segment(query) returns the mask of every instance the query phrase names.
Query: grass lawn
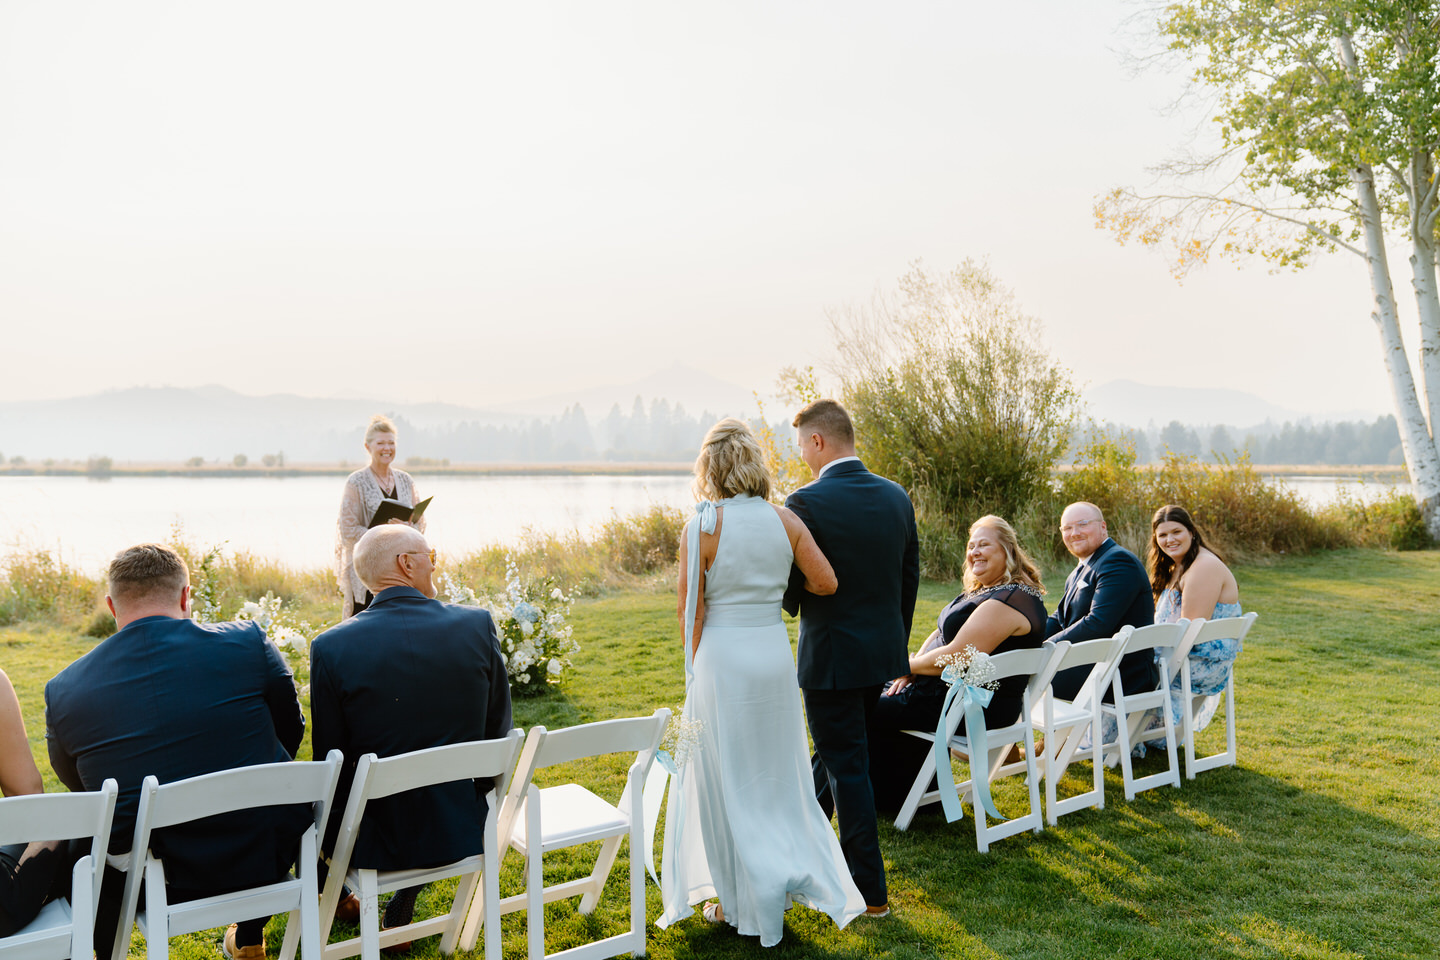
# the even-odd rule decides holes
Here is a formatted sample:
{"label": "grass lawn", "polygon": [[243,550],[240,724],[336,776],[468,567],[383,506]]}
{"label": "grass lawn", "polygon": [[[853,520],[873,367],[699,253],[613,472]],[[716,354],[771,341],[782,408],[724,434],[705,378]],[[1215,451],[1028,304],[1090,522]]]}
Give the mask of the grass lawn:
{"label": "grass lawn", "polygon": [[[1059,828],[1005,839],[978,855],[969,819],[948,826],[937,812],[922,812],[907,833],[880,825],[894,915],[882,921],[857,920],[840,932],[822,915],[798,907],[787,916],[785,939],[769,956],[826,957],[1088,958],[1435,957],[1435,923],[1440,914],[1440,761],[1433,731],[1440,726],[1440,554],[1348,550],[1238,570],[1244,608],[1261,614],[1238,665],[1240,764],[1125,800],[1118,772],[1107,773],[1107,807],[1062,817]],[[680,651],[670,595],[632,592],[575,604],[573,621],[583,648],[562,690],[542,698],[516,700],[515,724],[557,727],[677,705],[683,698]],[[33,747],[51,790],[57,788],[44,753],[43,682],[95,642],[37,626],[0,631],[0,660],[19,691]],[[628,913],[624,851],[593,916],[580,917],[572,900],[546,910],[547,948],[553,951],[621,930]],[[697,918],[648,935],[649,954],[658,958],[757,956],[759,942],[707,924]],[[578,779],[615,799],[628,761],[618,758],[562,770],[549,780]],[[914,634],[922,638],[955,584],[923,585]],[[218,931],[176,940],[176,957],[218,957]],[[547,883],[588,872],[585,856],[546,857]],[[506,957],[525,955],[523,913],[504,919]],[[1013,811],[1024,789],[1014,780],[996,786],[997,804]],[[501,893],[520,891],[520,858],[507,859]],[[1078,765],[1068,786],[1083,790],[1089,768]],[[651,919],[661,912],[658,888],[647,893]],[[421,900],[423,910],[440,907],[442,889]],[[437,939],[420,943],[414,956],[434,955]],[[1049,578],[1056,599],[1064,570]],[[1157,769],[1154,758],[1139,762],[1140,773]],[[272,955],[282,924],[270,926]]]}

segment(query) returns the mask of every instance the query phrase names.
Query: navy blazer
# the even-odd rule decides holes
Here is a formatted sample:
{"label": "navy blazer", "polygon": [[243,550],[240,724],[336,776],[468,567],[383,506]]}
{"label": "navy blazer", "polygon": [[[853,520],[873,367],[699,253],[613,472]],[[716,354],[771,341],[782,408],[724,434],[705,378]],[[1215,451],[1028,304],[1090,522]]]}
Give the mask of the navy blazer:
{"label": "navy blazer", "polygon": [[[1154,605],[1148,576],[1142,564],[1134,554],[1107,538],[1085,562],[1086,574],[1081,584],[1077,580],[1081,567],[1079,563],[1067,578],[1065,592],[1055,612],[1047,619],[1046,639],[1076,643],[1092,639],[1112,637],[1127,625],[1141,627],[1154,623]],[[1154,689],[1159,679],[1151,650],[1140,650],[1127,655],[1121,662],[1122,683],[1128,695]],[[1067,684],[1057,677],[1056,694],[1065,696]],[[1108,690],[1105,697],[1107,703],[1112,695]],[[1090,667],[1081,668],[1087,675]]]}
{"label": "navy blazer", "polygon": [[[326,847],[331,850],[359,757],[370,752],[382,758],[436,746],[503,737],[512,727],[509,686],[495,625],[488,610],[433,601],[409,586],[384,589],[366,609],[316,638],[311,649],[312,746],[315,757],[339,747],[346,757]],[[441,784],[369,802],[351,859],[352,866],[385,870],[427,867],[453,862],[482,852],[488,781]]]}
{"label": "navy blazer", "polygon": [[833,464],[821,477],[791,494],[785,504],[806,524],[837,575],[838,589],[833,596],[818,596],[803,590],[804,575],[794,567],[782,604],[787,613],[800,615],[797,674],[802,689],[844,690],[881,684],[909,672],[908,645],[919,581],[919,547],[913,506],[902,486],[869,472],[859,460]]}
{"label": "navy blazer", "polygon": [[[236,767],[291,760],[302,741],[305,723],[288,665],[254,622],[203,623],[157,615],[133,621],[66,668],[46,685],[46,733],[51,764],[58,777],[71,791],[97,790],[108,776],[117,779],[119,790],[109,849],[118,853],[131,849],[140,786],[148,774],[165,783]],[[168,883],[201,890],[231,889],[273,882],[294,863],[299,836],[314,819],[307,804],[238,812],[157,831],[151,847],[164,861]]]}

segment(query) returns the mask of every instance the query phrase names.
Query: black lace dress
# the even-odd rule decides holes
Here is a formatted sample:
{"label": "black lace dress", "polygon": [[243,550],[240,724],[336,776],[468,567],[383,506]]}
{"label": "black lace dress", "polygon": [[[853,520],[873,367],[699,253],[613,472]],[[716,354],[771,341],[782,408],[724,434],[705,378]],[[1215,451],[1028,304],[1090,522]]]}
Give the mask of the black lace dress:
{"label": "black lace dress", "polygon": [[[939,676],[918,676],[896,696],[881,696],[868,720],[869,769],[877,810],[894,813],[902,806],[927,752],[932,748],[930,742],[899,732],[905,730],[935,730],[948,686]],[[1041,646],[1045,638],[1046,612],[1038,591],[1025,585],[1011,583],[958,596],[940,612],[937,624],[939,635],[922,646],[922,653],[951,642],[981,603],[1000,602],[1024,614],[1031,627],[1027,633],[1006,638],[991,655]],[[1028,678],[1021,676],[1003,679],[985,710],[987,728],[1009,725],[1019,717]]]}

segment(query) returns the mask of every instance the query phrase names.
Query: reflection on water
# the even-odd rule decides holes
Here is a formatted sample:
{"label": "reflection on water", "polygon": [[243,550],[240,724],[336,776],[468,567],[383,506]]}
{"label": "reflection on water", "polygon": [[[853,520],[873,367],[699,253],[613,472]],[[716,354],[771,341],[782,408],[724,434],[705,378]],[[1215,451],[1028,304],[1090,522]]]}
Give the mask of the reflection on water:
{"label": "reflection on water", "polygon": [[1267,476],[1267,481],[1280,484],[1295,491],[1308,506],[1317,507],[1333,502],[1342,490],[1349,498],[1367,501],[1378,499],[1387,495],[1399,485],[1402,489],[1407,485],[1401,481],[1382,479],[1360,480],[1356,478],[1318,475]]}
{"label": "reflection on water", "polygon": [[[173,524],[183,523],[185,538],[197,547],[226,542],[229,549],[248,551],[299,568],[330,567],[343,477],[246,478],[117,477],[101,482],[79,477],[0,477],[0,551],[46,549],[86,571],[99,572],[118,549],[139,542],[169,539]],[[518,541],[527,528],[550,533],[590,533],[604,521],[644,510],[656,503],[690,509],[690,477],[685,475],[616,476],[608,475],[526,476],[416,477],[419,496],[436,498],[426,514],[430,542],[445,554],[462,555],[486,545]]]}
{"label": "reflection on water", "polygon": [[[249,478],[119,477],[100,482],[80,477],[5,477],[0,477],[0,551],[44,549],[85,570],[98,573],[117,550],[137,542],[168,539],[174,524],[182,523],[186,539],[198,547],[225,542],[231,550],[245,550],[299,568],[331,566],[336,520],[343,482],[339,477]],[[429,539],[440,551],[459,556],[486,545],[517,541],[527,528],[550,533],[592,533],[603,521],[641,511],[656,503],[688,509],[692,503],[689,475],[614,476],[610,475],[529,476],[417,477],[420,495],[436,497],[427,514]],[[1268,477],[1291,488],[1313,507],[1333,500],[1338,490],[1368,499],[1386,494],[1394,483],[1327,476]]]}

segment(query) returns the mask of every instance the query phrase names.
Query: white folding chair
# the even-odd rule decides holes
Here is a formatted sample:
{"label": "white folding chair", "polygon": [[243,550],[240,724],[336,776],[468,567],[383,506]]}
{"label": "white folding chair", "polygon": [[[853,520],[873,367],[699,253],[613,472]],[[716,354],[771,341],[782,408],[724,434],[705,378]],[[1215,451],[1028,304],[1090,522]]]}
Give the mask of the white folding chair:
{"label": "white folding chair", "polygon": [[[1036,761],[1045,784],[1045,809],[1047,822],[1054,827],[1060,815],[1091,807],[1104,809],[1104,767],[1102,762],[1101,701],[1105,687],[1103,683],[1133,630],[1127,625],[1114,637],[1073,643],[1063,654],[1057,654],[1053,675],[1075,667],[1091,666],[1091,671],[1072,701],[1060,700],[1049,686],[1042,691],[1040,702],[1031,707],[1032,721],[1041,732],[1045,742]],[[1058,784],[1074,758],[1088,731],[1091,742],[1089,750],[1093,782],[1090,790],[1062,798],[1058,797]]]}
{"label": "white folding chair", "polygon": [[[946,716],[946,731],[950,749],[965,756],[969,762],[970,778],[956,786],[961,799],[970,801],[974,815],[977,849],[987,853],[989,843],[1029,829],[1039,833],[1043,828],[1039,788],[1040,781],[1035,756],[1032,708],[1052,679],[1057,655],[1068,649],[1068,642],[1046,641],[1041,647],[997,654],[990,659],[995,669],[994,680],[1015,676],[1030,677],[1022,694],[1022,706],[1018,719],[1008,726],[986,730],[985,743],[972,746],[969,736],[955,736],[962,712],[953,708]],[[977,776],[984,776],[987,783],[1022,771],[1026,774],[1029,797],[1029,811],[1021,816],[1004,820],[991,828],[984,810],[974,802],[974,786]],[[928,752],[895,821],[896,829],[906,830],[920,806],[941,801],[940,789],[927,789],[936,772],[935,756],[933,750]],[[1006,757],[1015,743],[1024,744],[1024,761],[1006,764]],[[904,731],[918,738],[934,743],[935,731]],[[977,755],[986,758],[982,764],[976,764]]]}
{"label": "white folding chair", "polygon": [[1192,693],[1189,651],[1197,644],[1227,638],[1243,641],[1258,616],[1253,612],[1240,617],[1193,621],[1183,644],[1169,670],[1170,680],[1178,672],[1181,679],[1181,727],[1180,739],[1185,749],[1185,771],[1187,779],[1193,779],[1197,773],[1223,766],[1234,766],[1237,761],[1234,680],[1234,667],[1232,663],[1222,694],[1225,705],[1226,748],[1223,752],[1203,757],[1196,757],[1196,719],[1206,699],[1206,695]]}
{"label": "white folding chair", "polygon": [[[340,751],[331,751],[324,761],[271,763],[225,770],[161,785],[155,776],[147,776],[141,786],[133,841],[129,853],[108,857],[111,865],[126,872],[121,912],[114,943],[113,960],[123,960],[128,952],[132,924],[138,924],[146,941],[148,958],[159,960],[167,957],[170,937],[285,912],[290,914],[284,941],[292,947],[297,938],[303,944],[306,960],[320,960],[317,868],[318,838],[331,804],[342,761]],[[295,875],[271,884],[237,890],[177,904],[168,903],[164,863],[149,849],[153,831],[229,812],[290,804],[311,804],[314,820],[300,837]],[[145,884],[145,908],[139,910],[139,886]]]}
{"label": "white folding chair", "polygon": [[[1117,755],[1122,771],[1127,801],[1133,799],[1136,793],[1163,785],[1180,786],[1179,772],[1172,719],[1170,715],[1168,677],[1176,652],[1182,645],[1189,627],[1189,621],[1183,619],[1177,622],[1149,625],[1135,629],[1123,646],[1120,657],[1112,664],[1107,681],[1113,689],[1113,704],[1101,704],[1102,715],[1114,715],[1117,727],[1117,741],[1103,746],[1106,755]],[[1167,770],[1136,779],[1134,775],[1131,754],[1134,741],[1147,720],[1147,712],[1157,709],[1162,718],[1168,761]],[[1120,668],[1123,657],[1133,652],[1154,649],[1159,666],[1157,686],[1149,690],[1128,692],[1124,690]]]}
{"label": "white folding chair", "polygon": [[90,852],[78,860],[72,870],[71,901],[57,900],[47,903],[30,923],[13,934],[0,940],[0,956],[8,960],[90,960],[93,950],[93,932],[95,913],[117,792],[117,781],[107,778],[99,791],[29,795],[0,799],[0,844],[60,841],[90,838]]}
{"label": "white folding chair", "polygon": [[[554,731],[541,727],[531,728],[501,816],[510,828],[508,844],[526,857],[526,892],[499,902],[499,913],[526,909],[529,960],[560,956],[569,960],[596,960],[628,952],[640,957],[646,950],[644,783],[671,714],[663,707],[650,716],[596,722]],[[544,953],[544,903],[580,896],[579,913],[590,914],[596,907],[624,837],[630,837],[630,925],[627,931],[550,955]],[[594,756],[635,752],[619,802],[614,806],[578,783],[539,788],[532,781],[535,773],[543,768]],[[543,853],[600,840],[604,841],[590,875],[548,887],[543,886]],[[475,927],[483,916],[490,923],[486,905],[480,902],[471,905],[461,945],[467,949],[474,943]]]}
{"label": "white folding chair", "polygon": [[[320,938],[327,941],[342,887],[347,884],[360,900],[360,936],[324,946],[323,960],[361,955],[366,960],[380,960],[381,947],[440,934],[440,953],[453,953],[478,878],[483,874],[480,902],[499,903],[498,875],[505,846],[497,839],[497,811],[523,742],[523,731],[513,728],[505,737],[435,747],[381,759],[372,753],[360,757],[335,844],[325,888],[320,904]],[[484,823],[483,852],[443,866],[384,871],[349,864],[368,802],[423,787],[459,780],[495,780],[497,785],[486,794],[488,807]],[[450,912],[381,931],[378,896],[452,877],[461,877]],[[487,960],[500,958],[500,931],[497,914],[494,923],[486,922],[484,947]],[[292,954],[282,952],[282,960],[291,960]]]}

